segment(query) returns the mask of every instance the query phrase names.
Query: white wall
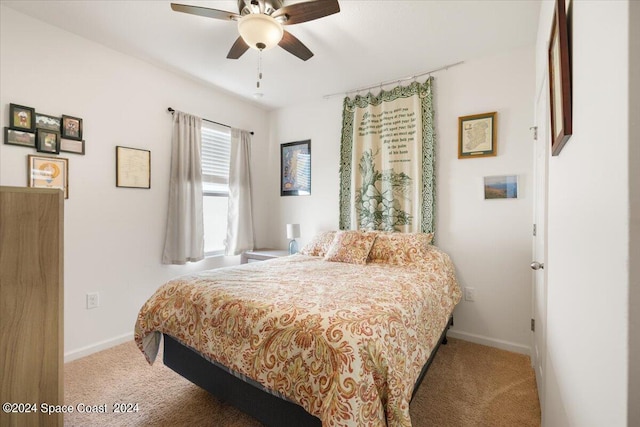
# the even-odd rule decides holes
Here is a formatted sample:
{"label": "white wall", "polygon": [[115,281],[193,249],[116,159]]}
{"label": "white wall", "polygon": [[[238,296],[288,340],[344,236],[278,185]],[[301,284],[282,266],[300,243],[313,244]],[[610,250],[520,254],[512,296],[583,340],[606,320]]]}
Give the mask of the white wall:
{"label": "white wall", "polygon": [[[247,103],[76,36],[1,6],[0,127],[8,126],[8,104],[13,103],[34,107],[38,112],[58,116],[65,114],[83,118],[86,156],[62,153],[61,157],[69,158],[69,199],[65,201],[65,355],[69,360],[131,337],[138,309],[157,287],[172,277],[188,272],[238,262],[237,257],[208,259],[188,266],[164,266],[160,264],[166,217],[170,155],[171,116],[165,110],[171,107],[235,126],[255,131],[253,158],[255,163],[264,157],[269,126],[266,112]],[[115,145],[151,150],[151,190],[115,188]],[[27,186],[27,154],[36,154],[35,150],[2,144],[0,148],[0,183],[4,185]],[[89,310],[85,308],[86,292],[100,292],[100,308]],[[256,215],[263,218],[265,213],[258,203]]]}
{"label": "white wall", "polygon": [[[572,23],[573,135],[558,157],[550,157],[548,184],[548,254],[545,267],[548,275],[547,337],[543,426],[626,426],[628,405],[627,384],[628,365],[629,241],[629,122],[629,3],[625,1],[573,1],[570,10]],[[546,71],[546,54],[553,13],[553,2],[542,2],[538,42],[536,47],[538,88]],[[637,157],[630,165],[639,167]]]}
{"label": "white wall", "polygon": [[[274,247],[286,248],[287,242],[285,230],[286,223],[301,223],[301,236],[299,243],[301,247],[319,231],[337,229],[339,218],[338,200],[339,196],[339,159],[342,113],[342,99],[333,98],[328,100],[320,100],[314,103],[278,110],[271,113],[272,131],[269,146],[269,157],[262,170],[257,173],[265,178],[261,181],[264,190],[270,197],[269,202],[268,239]],[[311,196],[280,196],[279,178],[280,170],[280,143],[311,139]]]}
{"label": "white wall", "polygon": [[[630,196],[630,252],[629,263],[630,269],[629,292],[629,341],[629,402],[640,402],[640,143],[640,80],[640,2],[630,2],[629,25],[629,46],[630,62],[629,73],[629,174]],[[628,404],[628,426],[640,425],[640,404]]]}
{"label": "white wall", "polygon": [[[435,75],[435,106],[437,141],[437,220],[436,232],[438,244],[450,253],[456,265],[461,286],[475,287],[477,293],[475,302],[461,302],[455,313],[455,326],[450,335],[525,353],[530,349],[531,282],[532,174],[532,139],[529,129],[533,122],[534,72],[534,50],[530,48],[492,57],[473,60]],[[319,230],[338,229],[339,149],[342,118],[342,98],[333,98],[273,112],[269,159],[258,175],[265,177],[260,187],[272,197],[269,202],[268,241],[279,248],[286,245],[285,226],[286,222],[300,222],[303,245]],[[311,138],[312,156],[312,195],[301,197],[279,197],[278,178],[279,144]],[[457,134],[458,116],[498,111],[498,157],[457,160]],[[483,175],[517,174],[520,179],[520,198],[516,200],[483,200]]]}
{"label": "white wall", "polygon": [[[437,161],[437,232],[438,244],[450,253],[457,267],[457,275],[461,286],[476,288],[476,302],[462,301],[455,313],[455,325],[450,335],[529,354],[530,340],[531,290],[532,224],[533,220],[532,165],[533,141],[530,129],[533,122],[533,109],[530,101],[534,96],[534,56],[531,48],[466,63],[436,76],[436,115],[439,150]],[[470,159],[458,160],[457,155],[457,117],[487,111],[498,111],[498,156],[494,158]],[[483,176],[517,174],[519,178],[519,200],[484,200],[482,190]]]}

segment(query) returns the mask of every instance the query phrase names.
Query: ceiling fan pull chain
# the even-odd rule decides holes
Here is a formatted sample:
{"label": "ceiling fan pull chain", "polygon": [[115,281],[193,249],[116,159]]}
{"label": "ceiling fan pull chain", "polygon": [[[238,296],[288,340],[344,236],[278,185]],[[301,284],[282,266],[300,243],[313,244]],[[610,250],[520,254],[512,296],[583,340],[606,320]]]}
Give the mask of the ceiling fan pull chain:
{"label": "ceiling fan pull chain", "polygon": [[257,88],[260,88],[260,81],[262,78],[262,50],[259,50],[258,70],[258,77],[257,84]]}

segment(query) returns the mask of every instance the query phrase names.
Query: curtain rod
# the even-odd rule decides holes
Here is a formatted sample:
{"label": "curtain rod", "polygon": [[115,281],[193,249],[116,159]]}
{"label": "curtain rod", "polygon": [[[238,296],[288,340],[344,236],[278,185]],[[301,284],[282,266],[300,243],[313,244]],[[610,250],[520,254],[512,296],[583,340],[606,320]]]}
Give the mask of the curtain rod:
{"label": "curtain rod", "polygon": [[323,99],[328,99],[336,96],[343,95],[347,95],[350,93],[356,93],[374,88],[385,86],[392,83],[399,83],[403,81],[417,79],[415,78],[434,73],[438,71],[447,70],[450,68],[464,63],[464,61],[459,61],[459,62],[451,64],[432,70],[416,74],[412,76],[393,80],[391,80],[374,85],[368,86],[346,91],[336,93],[323,96]]}
{"label": "curtain rod", "polygon": [[[222,126],[229,128],[231,128],[231,126],[222,123],[207,119],[203,118],[202,119],[202,120]],[[169,108],[166,110],[172,114],[176,111],[173,109],[174,108],[168,107]],[[252,131],[249,132],[251,133],[249,134],[254,135],[254,132]]]}

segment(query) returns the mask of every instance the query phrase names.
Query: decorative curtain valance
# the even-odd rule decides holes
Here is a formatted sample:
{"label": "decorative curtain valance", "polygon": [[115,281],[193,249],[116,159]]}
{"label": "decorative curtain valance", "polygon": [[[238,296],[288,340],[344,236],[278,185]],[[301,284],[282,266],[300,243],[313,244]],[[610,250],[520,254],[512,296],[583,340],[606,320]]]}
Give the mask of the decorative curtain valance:
{"label": "decorative curtain valance", "polygon": [[423,83],[414,82],[408,86],[399,86],[389,91],[382,91],[376,96],[371,94],[344,99],[343,120],[341,146],[340,184],[340,229],[360,229],[411,232],[434,232],[435,192],[435,145],[433,99],[433,76]]}

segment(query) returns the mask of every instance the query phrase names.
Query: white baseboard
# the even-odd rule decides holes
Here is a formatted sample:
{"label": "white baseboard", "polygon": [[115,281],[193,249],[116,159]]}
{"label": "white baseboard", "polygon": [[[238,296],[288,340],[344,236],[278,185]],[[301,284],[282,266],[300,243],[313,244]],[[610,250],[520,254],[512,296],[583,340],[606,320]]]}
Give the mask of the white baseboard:
{"label": "white baseboard", "polygon": [[456,338],[467,341],[497,348],[508,351],[514,352],[531,356],[531,348],[528,346],[488,337],[456,330],[451,328],[447,333],[448,337]]}
{"label": "white baseboard", "polygon": [[72,361],[89,355],[126,342],[134,340],[134,336],[133,332],[131,332],[114,338],[106,340],[75,350],[73,350],[64,354],[64,364]]}
{"label": "white baseboard", "polygon": [[[451,328],[447,333],[448,337],[456,338],[501,349],[531,356],[531,348],[527,346],[484,336],[460,331]],[[72,361],[123,343],[134,340],[134,334],[131,332],[117,337],[75,350],[65,353],[63,362],[67,363]]]}

